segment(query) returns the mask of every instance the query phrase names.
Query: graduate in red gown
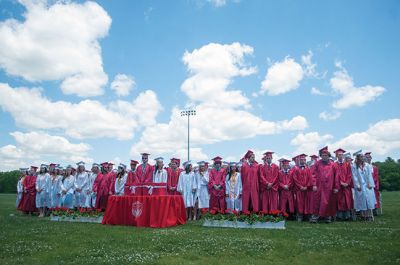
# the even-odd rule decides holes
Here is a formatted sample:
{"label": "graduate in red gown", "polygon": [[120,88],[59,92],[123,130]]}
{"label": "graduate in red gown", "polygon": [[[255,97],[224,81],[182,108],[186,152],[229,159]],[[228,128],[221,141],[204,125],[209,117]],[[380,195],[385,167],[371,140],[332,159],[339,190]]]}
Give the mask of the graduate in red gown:
{"label": "graduate in red gown", "polygon": [[285,159],[283,160],[282,161],[282,169],[279,174],[279,207],[281,211],[286,213],[293,214],[294,212],[294,207],[293,184],[293,175],[295,171],[295,169],[290,169],[289,165],[290,161]]}
{"label": "graduate in red gown", "polygon": [[99,209],[104,211],[106,208],[110,190],[109,191],[111,178],[110,179],[109,174],[108,170],[109,170],[108,162],[105,162],[101,164],[102,168],[101,173],[98,174],[93,185],[93,190],[95,194],[96,192],[96,204],[95,209]]}
{"label": "graduate in red gown", "polygon": [[136,171],[137,178],[139,182],[139,183],[143,184],[144,183],[151,183],[153,180],[153,176],[154,168],[152,165],[148,164],[148,156],[151,154],[146,153],[142,153],[142,164],[139,165]]}
{"label": "graduate in red gown", "polygon": [[276,164],[272,163],[273,153],[275,152],[265,152],[263,158],[264,164],[260,166],[260,181],[261,203],[261,208],[263,212],[269,213],[275,211],[279,209],[278,205],[279,191],[279,168]]}
{"label": "graduate in red gown", "polygon": [[351,212],[354,207],[352,191],[353,186],[352,179],[352,174],[351,165],[347,162],[345,160],[344,156],[345,150],[339,148],[334,152],[336,156],[337,160],[334,164],[335,168],[335,177],[339,184],[339,190],[337,194],[337,218],[340,220],[349,220],[351,216]]}
{"label": "graduate in red gown", "polygon": [[258,212],[260,209],[260,200],[259,183],[260,179],[259,164],[255,161],[255,157],[254,153],[249,149],[242,160],[241,174],[242,182],[242,211],[245,212],[251,212],[249,211]]}
{"label": "graduate in red gown", "polygon": [[310,220],[311,223],[316,223],[320,217],[325,219],[325,223],[331,223],[332,217],[336,215],[336,205],[335,196],[339,189],[338,181],[336,181],[335,177],[335,173],[334,162],[330,160],[330,154],[327,147],[325,147],[320,150],[320,154],[321,160],[319,160],[315,163],[312,180],[313,192],[314,190],[312,205],[311,204],[313,214]]}
{"label": "graduate in red gown", "polygon": [[179,182],[179,176],[182,170],[178,167],[180,163],[180,160],[176,158],[172,158],[170,162],[170,166],[167,169],[167,193],[170,195],[177,195],[181,194],[177,191],[178,180]]}
{"label": "graduate in red gown", "polygon": [[128,173],[128,175],[126,183],[127,186],[139,183],[138,179],[137,178],[136,172],[136,168],[138,164],[138,161],[134,160],[131,160],[130,162],[130,166],[131,170]]}
{"label": "graduate in red gown", "polygon": [[109,195],[114,195],[115,193],[115,185],[117,174],[118,173],[113,170],[113,163],[109,162],[108,165],[108,175],[107,175],[109,179],[109,186],[108,191],[109,189]]}
{"label": "graduate in red gown", "polygon": [[23,192],[21,200],[18,206],[18,210],[20,210],[27,214],[31,213],[32,214],[37,211],[36,204],[36,186],[35,188],[36,182],[36,175],[37,167],[33,166],[31,166],[31,170],[29,171],[29,175],[26,176],[23,182]]}
{"label": "graduate in red gown", "polygon": [[311,169],[307,166],[306,159],[307,155],[302,154],[298,156],[299,165],[294,168],[293,176],[294,186],[294,192],[296,196],[295,204],[296,208],[297,216],[297,221],[299,222],[303,221],[303,216],[311,214],[310,204],[310,200],[308,197],[312,194],[308,192],[311,187],[311,182],[312,176]]}
{"label": "graduate in red gown", "polygon": [[209,208],[210,209],[226,210],[225,209],[226,200],[225,202],[226,187],[226,171],[222,167],[222,158],[218,156],[212,159],[214,162],[214,166],[209,172],[209,177],[208,190],[210,195]]}
{"label": "graduate in red gown", "polygon": [[380,204],[380,200],[379,183],[379,174],[378,167],[372,164],[372,159],[371,152],[367,152],[365,153],[365,157],[366,159],[368,164],[372,165],[372,166],[373,170],[373,178],[375,186],[374,189],[376,201],[374,213],[374,215],[377,215],[376,209],[377,209],[381,208]]}

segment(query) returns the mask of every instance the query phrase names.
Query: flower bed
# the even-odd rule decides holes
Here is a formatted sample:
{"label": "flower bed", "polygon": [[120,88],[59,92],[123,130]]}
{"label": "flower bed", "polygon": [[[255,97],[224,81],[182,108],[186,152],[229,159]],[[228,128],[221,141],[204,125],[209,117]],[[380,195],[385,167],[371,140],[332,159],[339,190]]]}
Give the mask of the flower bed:
{"label": "flower bed", "polygon": [[61,221],[78,222],[101,223],[104,213],[99,210],[87,209],[83,208],[76,210],[62,207],[58,207],[56,208],[50,209],[51,213],[50,218],[51,221]]}
{"label": "flower bed", "polygon": [[285,229],[285,220],[288,215],[279,211],[274,211],[269,213],[265,212],[249,213],[251,212],[241,212],[231,211],[228,208],[227,211],[219,211],[214,209],[209,211],[202,211],[202,215],[204,220],[203,226],[210,227],[220,227],[243,228],[253,228],[276,229]]}

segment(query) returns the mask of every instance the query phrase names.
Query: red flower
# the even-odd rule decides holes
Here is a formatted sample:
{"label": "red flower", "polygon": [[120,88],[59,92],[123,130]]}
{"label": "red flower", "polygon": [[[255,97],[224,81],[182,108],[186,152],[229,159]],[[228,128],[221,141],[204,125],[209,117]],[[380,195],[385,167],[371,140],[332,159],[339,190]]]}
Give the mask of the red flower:
{"label": "red flower", "polygon": [[202,208],[201,211],[202,214],[204,214],[208,212],[208,209],[206,208]]}
{"label": "red flower", "polygon": [[248,216],[249,214],[250,216],[250,212],[248,211],[243,211],[243,214]]}
{"label": "red flower", "polygon": [[232,210],[231,208],[227,208],[226,211],[227,212],[229,213],[233,211]]}
{"label": "red flower", "polygon": [[289,214],[285,212],[283,213],[284,217],[287,217],[285,218],[289,217]]}
{"label": "red flower", "polygon": [[238,211],[234,210],[233,211],[232,213],[235,215],[238,215]]}
{"label": "red flower", "polygon": [[210,210],[210,214],[214,215],[218,212],[217,211],[213,209],[214,210]]}
{"label": "red flower", "polygon": [[95,210],[99,213],[103,211],[101,209],[97,209]]}
{"label": "red flower", "polygon": [[281,213],[280,210],[274,210],[272,211],[271,212],[272,215],[277,215]]}
{"label": "red flower", "polygon": [[225,214],[225,210],[223,209],[222,208],[219,212],[222,214]]}

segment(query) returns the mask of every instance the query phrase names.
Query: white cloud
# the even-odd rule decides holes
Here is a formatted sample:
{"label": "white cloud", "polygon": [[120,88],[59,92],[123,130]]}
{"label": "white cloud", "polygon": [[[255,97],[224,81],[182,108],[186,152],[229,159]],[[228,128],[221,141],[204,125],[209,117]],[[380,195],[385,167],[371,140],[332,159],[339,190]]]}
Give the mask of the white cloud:
{"label": "white cloud", "polygon": [[[236,43],[225,45],[211,43],[191,52],[185,52],[183,60],[190,74],[181,87],[182,91],[188,96],[189,102],[195,102],[197,114],[190,119],[191,141],[193,148],[200,148],[204,145],[230,140],[249,138],[259,135],[269,135],[276,134],[286,131],[304,130],[308,126],[306,118],[300,116],[293,117],[289,120],[277,121],[266,121],[246,110],[251,108],[250,101],[240,90],[227,90],[233,78],[239,76],[245,76],[255,72],[255,68],[246,65],[244,58],[246,54],[250,55],[253,51],[252,47]],[[172,154],[186,148],[187,123],[187,117],[180,117],[180,110],[177,105],[172,110],[169,122],[146,127],[139,141],[131,147],[131,156],[144,151],[150,151],[155,154]],[[197,158],[205,157],[201,149],[196,149],[198,153]]]}
{"label": "white cloud", "polygon": [[319,118],[326,121],[336,120],[337,119],[341,116],[341,113],[337,111],[330,112],[324,111],[319,114]]}
{"label": "white cloud", "polygon": [[366,131],[362,132],[357,132],[353,133],[342,139],[332,144],[336,148],[342,148],[346,150],[355,151],[362,149],[365,151],[370,151],[377,155],[390,155],[394,153],[399,154],[400,148],[400,119],[389,119],[387,120],[383,120],[371,125]]}
{"label": "white cloud", "polygon": [[105,10],[95,2],[75,3],[59,1],[52,5],[48,5],[46,1],[27,1],[20,1],[25,6],[24,21],[20,21],[13,19],[8,19],[0,23],[0,65],[9,75],[20,76],[29,81],[36,82],[50,80],[62,80],[61,89],[66,94],[76,94],[83,97],[100,95],[104,93],[103,87],[108,82],[108,78],[103,69],[99,40],[107,35],[111,24],[111,19]]}
{"label": "white cloud", "polygon": [[333,103],[332,106],[337,109],[346,109],[352,107],[359,107],[364,105],[369,102],[374,100],[378,97],[385,92],[385,88],[381,86],[374,86],[368,85],[360,87],[355,87],[352,77],[348,73],[345,68],[342,67],[340,62],[336,63],[336,65],[339,69],[330,80],[330,84],[334,92],[341,96],[341,98]]}
{"label": "white cloud", "polygon": [[227,4],[228,1],[226,0],[207,0],[207,2],[208,2],[215,6],[216,7],[221,7]]}
{"label": "white cloud", "polygon": [[[13,117],[17,125],[29,129],[56,129],[64,131],[68,136],[79,139],[86,138],[95,138],[108,137],[123,140],[131,139],[135,131],[142,126],[146,126],[155,123],[155,117],[161,109],[161,106],[157,99],[156,94],[150,90],[141,93],[133,102],[123,101],[118,101],[118,104],[111,102],[109,106],[105,105],[98,101],[90,100],[84,100],[77,103],[73,103],[62,101],[51,101],[43,96],[40,89],[12,88],[7,84],[0,83],[0,105],[4,111],[9,112]],[[125,109],[116,107],[116,105],[125,107]],[[131,111],[135,109],[138,111]]]}
{"label": "white cloud", "polygon": [[125,75],[126,74],[117,74],[111,84],[111,89],[115,91],[115,93],[119,96],[125,96],[129,95],[130,91],[133,89],[136,84],[133,78],[133,77]]}
{"label": "white cloud", "polygon": [[300,83],[304,76],[304,72],[302,67],[294,59],[287,56],[283,61],[279,62],[275,62],[268,70],[264,80],[261,84],[261,89],[260,93],[262,94],[266,93],[271,96],[275,96],[277,95],[286,93],[290,91],[298,88]]}
{"label": "white cloud", "polygon": [[296,137],[291,140],[290,144],[296,146],[296,150],[293,153],[293,155],[297,155],[301,153],[304,153],[308,155],[316,154],[321,147],[325,145],[332,139],[333,139],[333,136],[329,134],[321,135],[317,132],[311,132],[307,133],[299,133]]}
{"label": "white cloud", "polygon": [[2,162],[0,166],[0,170],[11,170],[16,169],[19,167],[25,167],[31,164],[38,164],[44,162],[56,162],[75,163],[79,161],[84,161],[88,163],[93,162],[92,158],[88,157],[88,152],[91,148],[88,144],[82,143],[75,144],[70,142],[65,137],[50,135],[44,132],[32,132],[24,133],[16,131],[9,134],[14,137],[17,145],[7,145],[0,148],[0,158]]}
{"label": "white cloud", "polygon": [[312,62],[313,53],[310,49],[307,54],[301,56],[301,59],[303,66],[304,75],[308,77],[319,78],[323,78],[325,77],[327,72],[320,74],[322,73],[318,73],[316,69],[317,65],[317,64]]}
{"label": "white cloud", "polygon": [[312,95],[321,95],[321,96],[326,94],[324,93],[317,88],[313,87],[312,87],[310,92],[311,92]]}

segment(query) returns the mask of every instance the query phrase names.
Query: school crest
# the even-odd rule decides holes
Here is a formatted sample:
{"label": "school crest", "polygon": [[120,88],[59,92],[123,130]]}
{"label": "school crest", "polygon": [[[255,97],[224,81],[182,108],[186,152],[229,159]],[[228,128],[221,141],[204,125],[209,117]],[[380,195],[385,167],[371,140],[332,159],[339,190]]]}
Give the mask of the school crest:
{"label": "school crest", "polygon": [[142,214],[142,212],[143,204],[141,202],[137,201],[133,203],[132,204],[132,215],[137,218],[138,217]]}

